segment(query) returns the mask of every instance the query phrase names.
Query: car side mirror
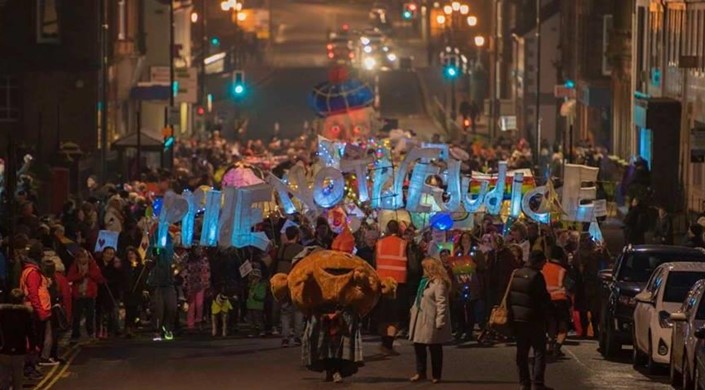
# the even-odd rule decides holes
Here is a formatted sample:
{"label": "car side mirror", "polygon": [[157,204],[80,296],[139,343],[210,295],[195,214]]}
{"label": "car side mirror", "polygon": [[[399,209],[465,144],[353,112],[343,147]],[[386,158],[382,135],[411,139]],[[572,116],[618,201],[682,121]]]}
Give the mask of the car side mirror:
{"label": "car side mirror", "polygon": [[687,319],[685,313],[678,311],[680,312],[675,312],[670,314],[670,317],[671,321],[677,322],[678,321],[686,321]]}
{"label": "car side mirror", "polygon": [[694,332],[695,337],[699,339],[705,339],[705,327],[701,327]]}
{"label": "car side mirror", "polygon": [[598,275],[599,279],[605,282],[608,282],[612,280],[613,278],[613,274],[611,269],[610,269],[599,270]]}
{"label": "car side mirror", "polygon": [[654,299],[653,295],[649,292],[647,290],[636,295],[635,298],[636,301],[642,303],[650,304],[654,304]]}

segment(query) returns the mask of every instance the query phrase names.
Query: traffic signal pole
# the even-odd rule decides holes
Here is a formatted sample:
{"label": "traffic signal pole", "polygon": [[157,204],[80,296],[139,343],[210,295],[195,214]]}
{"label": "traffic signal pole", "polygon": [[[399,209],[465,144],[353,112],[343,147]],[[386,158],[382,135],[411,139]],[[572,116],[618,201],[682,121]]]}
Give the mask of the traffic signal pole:
{"label": "traffic signal pole", "polygon": [[[168,113],[165,117],[165,127],[171,127],[173,130],[173,125],[171,122],[171,118],[175,102],[174,97],[175,93],[174,89],[175,81],[174,54],[175,46],[175,32],[174,9],[174,2],[170,0],[169,5],[170,28],[169,37],[170,44],[169,57],[170,83],[169,106]],[[163,164],[168,168],[173,168],[173,156],[174,158],[173,148],[171,148],[164,157],[166,164]],[[175,132],[172,132],[172,136],[175,136]]]}

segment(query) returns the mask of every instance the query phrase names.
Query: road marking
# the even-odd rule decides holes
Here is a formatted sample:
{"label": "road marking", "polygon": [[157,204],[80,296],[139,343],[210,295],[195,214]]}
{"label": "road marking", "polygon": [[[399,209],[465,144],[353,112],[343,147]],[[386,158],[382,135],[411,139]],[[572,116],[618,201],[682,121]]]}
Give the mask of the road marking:
{"label": "road marking", "polygon": [[[81,350],[80,346],[75,348],[75,349],[62,368],[53,378],[42,390],[48,390],[61,378],[71,365],[73,361],[79,354]],[[37,386],[36,389],[39,390],[39,386]]]}
{"label": "road marking", "polygon": [[578,364],[591,371],[595,371],[594,370],[580,360],[575,353],[572,352],[569,348],[565,348],[566,351]]}
{"label": "road marking", "polygon": [[[44,377],[34,388],[38,389],[46,383],[52,376],[55,372],[55,371],[59,369],[59,365],[56,365],[52,367],[52,368]],[[61,358],[65,358],[74,352],[74,351],[78,346],[79,345],[74,345],[69,348],[64,354],[62,354]]]}

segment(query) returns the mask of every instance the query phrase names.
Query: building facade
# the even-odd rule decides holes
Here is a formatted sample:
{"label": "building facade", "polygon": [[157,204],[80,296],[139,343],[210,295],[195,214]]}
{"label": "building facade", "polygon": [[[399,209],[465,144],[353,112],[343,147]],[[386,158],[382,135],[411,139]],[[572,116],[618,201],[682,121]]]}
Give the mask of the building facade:
{"label": "building facade", "polygon": [[633,125],[630,131],[635,141],[638,154],[652,165],[657,200],[675,205],[677,210],[692,211],[702,211],[702,205],[705,200],[705,171],[703,138],[705,134],[705,0],[673,1],[637,0],[634,7],[635,28],[632,34],[634,82]]}

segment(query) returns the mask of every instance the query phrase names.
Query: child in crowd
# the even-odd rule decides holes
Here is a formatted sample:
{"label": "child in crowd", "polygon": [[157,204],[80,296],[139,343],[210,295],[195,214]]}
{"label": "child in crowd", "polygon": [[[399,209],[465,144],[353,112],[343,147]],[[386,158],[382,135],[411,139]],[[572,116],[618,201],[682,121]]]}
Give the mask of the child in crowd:
{"label": "child in crowd", "polygon": [[262,279],[260,270],[255,267],[248,276],[249,282],[249,289],[247,303],[248,316],[253,328],[250,337],[254,337],[258,331],[261,338],[266,335],[264,329],[264,306],[267,293],[267,283]]}
{"label": "child in crowd", "polygon": [[21,289],[13,289],[9,295],[9,304],[0,304],[0,335],[3,342],[0,345],[0,389],[6,389],[11,388],[19,390],[23,389],[23,370],[25,362],[25,358],[28,351],[28,342],[33,337],[32,330],[32,309],[24,304],[24,294]]}

